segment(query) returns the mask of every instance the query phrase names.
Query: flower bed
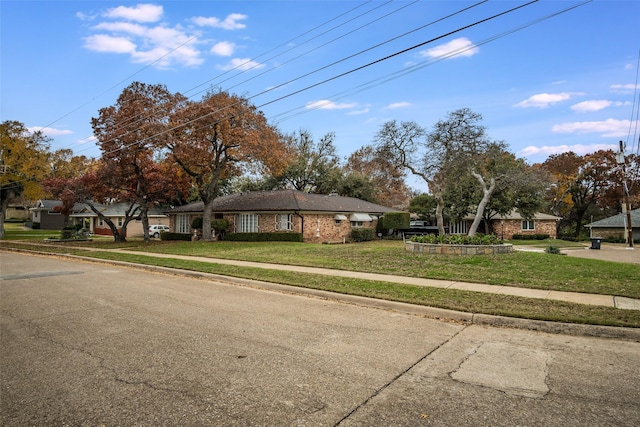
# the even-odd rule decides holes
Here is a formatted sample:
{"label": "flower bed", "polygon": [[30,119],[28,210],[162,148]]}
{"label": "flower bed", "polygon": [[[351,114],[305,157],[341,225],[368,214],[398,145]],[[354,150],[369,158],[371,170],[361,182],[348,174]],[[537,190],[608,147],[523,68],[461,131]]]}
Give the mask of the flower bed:
{"label": "flower bed", "polygon": [[511,253],[514,247],[510,244],[486,245],[445,244],[420,243],[411,241],[405,241],[405,250],[416,253],[435,254],[458,255],[490,255]]}
{"label": "flower bed", "polygon": [[415,252],[434,254],[473,255],[491,255],[509,253],[513,251],[512,245],[508,244],[502,244],[498,238],[494,235],[477,235],[472,237],[464,235],[436,235],[431,234],[420,236],[414,236],[409,240],[405,241],[405,250]]}

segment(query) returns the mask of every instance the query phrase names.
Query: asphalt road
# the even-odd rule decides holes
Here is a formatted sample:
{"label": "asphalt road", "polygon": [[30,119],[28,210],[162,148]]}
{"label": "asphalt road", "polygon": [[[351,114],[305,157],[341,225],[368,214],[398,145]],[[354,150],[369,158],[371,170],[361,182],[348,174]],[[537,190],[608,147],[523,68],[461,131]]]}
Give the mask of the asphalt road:
{"label": "asphalt road", "polygon": [[249,426],[366,426],[377,425],[412,426],[640,426],[640,342],[559,335],[448,322],[393,311],[363,307],[340,302],[93,263],[0,252],[0,423],[4,426]]}

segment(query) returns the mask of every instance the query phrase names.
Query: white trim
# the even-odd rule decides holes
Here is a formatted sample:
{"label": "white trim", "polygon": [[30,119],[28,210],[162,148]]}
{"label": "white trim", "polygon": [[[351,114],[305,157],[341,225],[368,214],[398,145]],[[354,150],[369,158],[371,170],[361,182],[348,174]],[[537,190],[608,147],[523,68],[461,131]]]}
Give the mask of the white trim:
{"label": "white trim", "polygon": [[362,222],[366,221],[368,222],[373,221],[373,219],[369,214],[363,213],[352,213],[350,216],[350,221],[358,221],[358,222],[362,221]]}

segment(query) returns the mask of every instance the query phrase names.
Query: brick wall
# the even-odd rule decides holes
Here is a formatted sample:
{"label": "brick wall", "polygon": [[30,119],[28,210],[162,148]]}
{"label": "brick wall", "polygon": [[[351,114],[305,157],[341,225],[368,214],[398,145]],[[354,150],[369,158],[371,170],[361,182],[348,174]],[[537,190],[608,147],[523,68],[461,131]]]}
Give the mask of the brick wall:
{"label": "brick wall", "polygon": [[540,220],[535,220],[534,223],[535,230],[522,230],[522,220],[505,220],[503,225],[499,219],[492,222],[493,233],[497,236],[506,239],[511,239],[514,234],[528,235],[543,234],[548,234],[552,238],[556,238],[556,221]]}

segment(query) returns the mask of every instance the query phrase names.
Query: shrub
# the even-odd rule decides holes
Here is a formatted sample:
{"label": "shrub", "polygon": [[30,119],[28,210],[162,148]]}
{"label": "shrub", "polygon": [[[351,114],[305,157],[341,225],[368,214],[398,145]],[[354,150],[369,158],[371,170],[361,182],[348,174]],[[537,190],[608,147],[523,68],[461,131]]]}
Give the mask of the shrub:
{"label": "shrub", "polygon": [[556,247],[558,246],[553,246],[551,245],[545,249],[545,252],[549,254],[561,254],[560,248]]}
{"label": "shrub", "polygon": [[164,233],[160,233],[160,240],[163,241],[174,241],[178,240],[191,241],[191,235],[189,234],[182,233],[166,232],[162,232]]}
{"label": "shrub", "polygon": [[379,222],[383,230],[398,229],[405,229],[409,228],[410,224],[410,214],[407,212],[386,212]]}
{"label": "shrub", "polygon": [[272,233],[231,233],[224,236],[224,241],[241,241],[254,242],[277,241],[302,242],[303,238],[301,233],[292,233],[274,232]]}
{"label": "shrub", "polygon": [[192,220],[191,227],[193,229],[202,229],[203,227],[203,218],[201,217],[197,217]]}
{"label": "shrub", "polygon": [[361,242],[374,240],[375,232],[373,229],[362,228],[364,229],[353,229],[351,233],[351,237],[354,242]]}
{"label": "shrub", "polygon": [[226,219],[216,219],[211,222],[211,226],[213,230],[217,233],[219,233],[223,232],[227,230],[229,226],[229,221]]}
{"label": "shrub", "polygon": [[512,240],[545,240],[550,238],[550,234],[545,234],[539,233],[541,234],[515,234],[512,236]]}

